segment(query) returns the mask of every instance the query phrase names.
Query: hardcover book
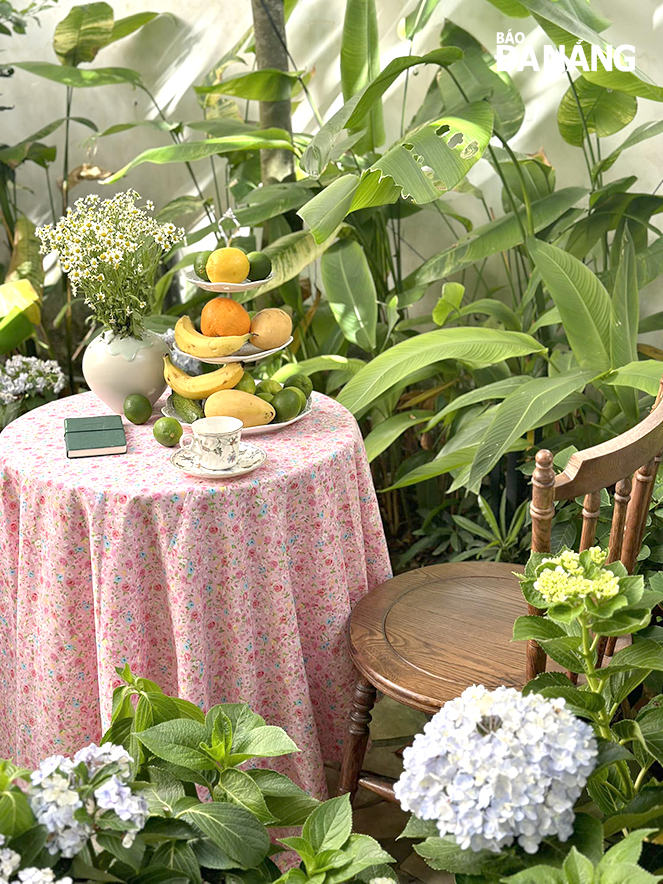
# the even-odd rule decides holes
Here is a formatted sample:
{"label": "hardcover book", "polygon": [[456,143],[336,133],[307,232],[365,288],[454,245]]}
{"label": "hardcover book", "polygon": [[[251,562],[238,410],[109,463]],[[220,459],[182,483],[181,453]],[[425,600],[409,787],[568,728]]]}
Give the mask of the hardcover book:
{"label": "hardcover book", "polygon": [[76,418],[65,418],[64,423],[64,433],[99,430],[103,431],[117,429],[123,429],[123,423],[120,415],[104,415],[102,416]]}
{"label": "hardcover book", "polygon": [[[64,436],[67,456],[70,458],[127,453],[127,445],[125,432],[118,415],[119,427],[104,429],[67,429]],[[79,419],[84,421],[93,419]]]}

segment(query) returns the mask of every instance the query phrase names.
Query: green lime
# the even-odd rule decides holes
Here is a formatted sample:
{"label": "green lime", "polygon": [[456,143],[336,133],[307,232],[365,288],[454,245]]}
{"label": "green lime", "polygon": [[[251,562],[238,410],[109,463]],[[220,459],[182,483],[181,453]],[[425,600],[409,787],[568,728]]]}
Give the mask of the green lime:
{"label": "green lime", "polygon": [[172,447],[176,445],[181,437],[183,432],[181,424],[175,418],[165,417],[161,417],[154,423],[153,433],[156,440],[162,445],[168,447]]}
{"label": "green lime", "polygon": [[284,387],[284,392],[288,391],[292,391],[299,397],[300,405],[298,413],[301,413],[305,407],[307,402],[307,399],[303,391],[297,387],[293,387],[289,385]]}
{"label": "green lime", "polygon": [[152,416],[152,406],[149,400],[143,394],[131,394],[124,399],[123,409],[125,417],[134,424],[142,425]]}
{"label": "green lime", "polygon": [[235,386],[234,389],[253,394],[256,388],[255,380],[253,378],[249,373],[245,371],[240,380]]}
{"label": "green lime", "polygon": [[282,423],[293,419],[298,415],[300,408],[300,399],[294,390],[288,390],[284,389],[275,395],[271,403],[276,412],[276,418],[275,422]]}
{"label": "green lime", "polygon": [[209,277],[206,268],[207,261],[212,253],[212,249],[207,251],[199,252],[196,257],[193,264],[194,270],[198,277],[205,281],[209,281]]}
{"label": "green lime", "polygon": [[309,377],[306,375],[299,373],[289,378],[285,384],[289,387],[296,387],[302,390],[307,400],[311,394],[313,387],[312,383]]}
{"label": "green lime", "polygon": [[274,397],[274,394],[266,392],[262,392],[254,394],[259,398],[271,404]]}
{"label": "green lime", "polygon": [[250,266],[248,275],[248,279],[252,281],[262,280],[269,276],[273,267],[270,259],[265,253],[258,251],[254,251],[247,254]]}
{"label": "green lime", "polygon": [[278,393],[282,390],[282,385],[276,381],[271,379],[267,379],[259,382],[256,388],[256,393],[268,392],[274,395]]}

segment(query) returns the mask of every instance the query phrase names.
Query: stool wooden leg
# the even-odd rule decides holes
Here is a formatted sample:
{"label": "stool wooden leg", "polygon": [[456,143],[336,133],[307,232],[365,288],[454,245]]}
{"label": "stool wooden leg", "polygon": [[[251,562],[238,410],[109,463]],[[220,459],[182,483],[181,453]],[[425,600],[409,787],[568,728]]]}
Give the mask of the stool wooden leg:
{"label": "stool wooden leg", "polygon": [[371,720],[371,712],[376,700],[376,688],[360,676],[354,687],[352,704],[344,744],[341,768],[337,791],[337,795],[343,795],[349,793],[353,800],[357,790],[359,778],[366,750],[369,734],[369,727]]}

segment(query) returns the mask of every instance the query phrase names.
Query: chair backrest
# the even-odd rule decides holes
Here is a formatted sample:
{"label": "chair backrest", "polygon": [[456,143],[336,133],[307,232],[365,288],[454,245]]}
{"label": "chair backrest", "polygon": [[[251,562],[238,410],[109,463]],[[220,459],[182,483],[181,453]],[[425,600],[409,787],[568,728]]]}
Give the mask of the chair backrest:
{"label": "chair backrest", "polygon": [[[582,525],[580,552],[594,544],[600,509],[601,490],[615,485],[613,514],[607,562],[621,560],[629,572],[633,571],[642,543],[655,480],[663,450],[663,378],[650,414],[632,429],[608,441],[572,455],[564,471],[555,475],[552,452],[544,449],[537,452],[535,468],[532,477],[532,552],[549,552],[552,523],[556,501],[583,496]],[[534,641],[528,644],[527,665],[528,679],[545,670],[545,654]],[[530,606],[530,614],[542,613]]]}

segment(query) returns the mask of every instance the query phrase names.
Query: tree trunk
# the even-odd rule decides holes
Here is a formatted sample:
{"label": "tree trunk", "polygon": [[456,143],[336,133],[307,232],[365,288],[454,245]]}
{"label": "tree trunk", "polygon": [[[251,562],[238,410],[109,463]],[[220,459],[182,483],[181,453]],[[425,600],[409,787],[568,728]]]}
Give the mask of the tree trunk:
{"label": "tree trunk", "polygon": [[[258,69],[270,68],[288,71],[288,63],[283,0],[251,0],[254,27],[256,63]],[[294,158],[290,150],[261,150],[261,181],[265,184],[294,179]],[[291,101],[260,101],[260,122],[262,128],[282,128],[292,135],[291,110]]]}

